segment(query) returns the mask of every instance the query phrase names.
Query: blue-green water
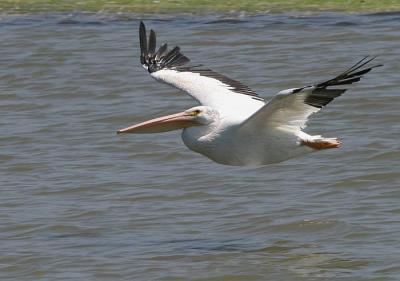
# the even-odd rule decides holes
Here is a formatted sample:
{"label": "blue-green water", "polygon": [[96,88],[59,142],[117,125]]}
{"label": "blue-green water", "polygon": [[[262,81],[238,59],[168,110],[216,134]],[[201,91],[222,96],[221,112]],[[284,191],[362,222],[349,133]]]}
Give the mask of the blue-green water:
{"label": "blue-green water", "polygon": [[[311,15],[284,14],[225,18],[221,16],[195,17],[184,16],[86,15],[49,14],[0,17],[0,180],[0,278],[4,280],[195,280],[203,281],[262,280],[400,280],[400,128],[399,124],[400,14],[352,15],[330,13]],[[247,84],[264,97],[270,98],[278,91],[329,78],[348,67],[367,54],[380,56],[376,60],[386,66],[375,70],[312,119],[307,132],[341,138],[344,144],[341,149],[321,152],[274,165],[257,168],[238,168],[219,165],[189,150],[183,145],[178,132],[154,135],[116,136],[116,130],[139,121],[188,108],[195,104],[190,98],[167,86],[156,83],[140,66],[137,33],[139,18],[158,32],[158,41],[181,46],[184,53],[195,63],[200,63]]]}

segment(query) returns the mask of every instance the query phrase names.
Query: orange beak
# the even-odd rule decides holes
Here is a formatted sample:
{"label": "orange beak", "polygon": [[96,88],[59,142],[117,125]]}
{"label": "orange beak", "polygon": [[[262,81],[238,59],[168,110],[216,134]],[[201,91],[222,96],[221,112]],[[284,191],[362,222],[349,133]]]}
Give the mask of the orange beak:
{"label": "orange beak", "polygon": [[118,130],[116,134],[127,133],[135,133],[139,134],[152,133],[157,133],[164,132],[200,125],[199,123],[195,121],[195,116],[188,114],[190,113],[182,112],[157,118],[146,121],[135,125]]}

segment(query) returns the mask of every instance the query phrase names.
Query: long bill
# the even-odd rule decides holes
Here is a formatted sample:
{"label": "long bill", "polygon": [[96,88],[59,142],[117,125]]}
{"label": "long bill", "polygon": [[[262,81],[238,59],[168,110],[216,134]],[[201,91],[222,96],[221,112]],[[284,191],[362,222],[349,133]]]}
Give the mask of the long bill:
{"label": "long bill", "polygon": [[168,132],[166,131],[176,130],[193,126],[201,125],[195,121],[195,117],[186,112],[181,112],[174,114],[165,116],[153,119],[131,126],[118,130],[116,134],[127,133],[135,133],[140,134],[153,133]]}

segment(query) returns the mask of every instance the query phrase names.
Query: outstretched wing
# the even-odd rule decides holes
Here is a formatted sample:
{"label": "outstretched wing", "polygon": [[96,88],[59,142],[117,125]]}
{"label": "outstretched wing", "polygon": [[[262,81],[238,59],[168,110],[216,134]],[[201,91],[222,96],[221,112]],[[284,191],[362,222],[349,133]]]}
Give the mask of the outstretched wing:
{"label": "outstretched wing", "polygon": [[241,127],[244,128],[261,128],[267,126],[297,132],[304,128],[310,115],[317,112],[337,97],[343,94],[348,89],[339,89],[331,87],[351,84],[360,81],[363,75],[369,72],[374,68],[383,65],[375,65],[370,67],[362,68],[374,59],[366,56],[346,71],[332,79],[309,86],[298,88],[284,90],[280,92],[270,101],[249,118]]}
{"label": "outstretched wing", "polygon": [[185,92],[195,99],[203,105],[210,106],[221,111],[231,111],[238,107],[242,112],[247,109],[252,112],[259,108],[266,102],[259,96],[247,86],[239,82],[201,66],[185,66],[190,60],[180,52],[180,47],[175,47],[169,51],[166,42],[156,51],[156,37],[155,32],[151,29],[148,41],[145,26],[141,21],[139,30],[141,54],[140,59],[142,65],[150,74],[154,78],[159,81],[170,85]]}

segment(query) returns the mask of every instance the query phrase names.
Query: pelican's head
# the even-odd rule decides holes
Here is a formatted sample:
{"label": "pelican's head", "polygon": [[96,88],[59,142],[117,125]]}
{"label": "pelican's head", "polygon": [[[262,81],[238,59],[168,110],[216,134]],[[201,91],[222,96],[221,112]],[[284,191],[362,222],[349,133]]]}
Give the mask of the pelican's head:
{"label": "pelican's head", "polygon": [[153,119],[128,127],[121,129],[117,131],[118,134],[123,133],[156,133],[163,132],[197,126],[206,126],[212,123],[218,119],[218,112],[214,109],[210,107],[206,106],[197,106],[182,112]]}

